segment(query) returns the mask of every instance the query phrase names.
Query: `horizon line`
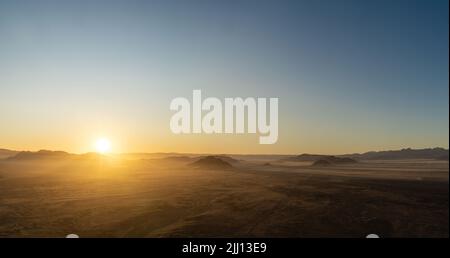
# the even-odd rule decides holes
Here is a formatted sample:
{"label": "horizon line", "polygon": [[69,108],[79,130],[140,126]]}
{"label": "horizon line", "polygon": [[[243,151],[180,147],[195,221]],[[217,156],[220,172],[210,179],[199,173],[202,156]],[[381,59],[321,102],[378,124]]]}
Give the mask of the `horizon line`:
{"label": "horizon line", "polygon": [[[172,154],[195,155],[242,155],[265,156],[271,156],[275,155],[282,156],[292,156],[304,154],[334,155],[347,155],[362,154],[372,152],[394,151],[411,150],[424,150],[443,149],[448,151],[450,149],[445,147],[437,146],[433,147],[415,148],[407,147],[395,149],[370,150],[362,152],[356,152],[340,154],[328,154],[308,152],[301,152],[289,154],[273,153],[269,154],[247,153],[215,153],[197,152],[199,153],[191,152],[137,152],[114,152],[104,153],[101,155],[132,155],[147,154],[147,155],[154,154]],[[79,155],[95,153],[96,154],[102,154],[95,151],[79,152],[74,152],[62,150],[54,149],[56,150],[48,149],[40,149],[35,151],[31,150],[20,150],[4,148],[2,147],[0,150],[6,151],[19,152],[36,152],[43,151],[60,152],[64,152],[68,154],[72,154]]]}

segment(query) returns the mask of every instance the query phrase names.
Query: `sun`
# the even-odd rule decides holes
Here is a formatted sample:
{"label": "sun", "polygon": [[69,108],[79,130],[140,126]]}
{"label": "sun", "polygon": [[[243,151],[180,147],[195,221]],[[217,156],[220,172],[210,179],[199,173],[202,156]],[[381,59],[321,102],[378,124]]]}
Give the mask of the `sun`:
{"label": "sun", "polygon": [[97,152],[103,154],[107,153],[111,151],[111,142],[106,138],[98,138],[95,143],[95,147]]}

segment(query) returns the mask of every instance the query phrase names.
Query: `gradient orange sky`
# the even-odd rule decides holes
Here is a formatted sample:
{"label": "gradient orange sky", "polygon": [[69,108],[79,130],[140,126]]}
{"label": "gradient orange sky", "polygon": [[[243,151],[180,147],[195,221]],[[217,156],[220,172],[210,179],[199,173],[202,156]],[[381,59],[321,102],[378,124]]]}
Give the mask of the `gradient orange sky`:
{"label": "gradient orange sky", "polygon": [[[0,147],[18,150],[52,149],[79,153],[93,151],[96,139],[103,137],[111,139],[113,152],[261,153],[272,154],[320,153],[335,154],[406,148],[449,147],[448,1],[353,1],[288,1],[282,5],[275,1],[251,1],[43,1],[0,1]],[[258,145],[258,135],[173,135],[169,129],[170,101],[177,96],[191,99],[193,89],[201,89],[205,97],[279,97],[279,139],[275,145]]]}

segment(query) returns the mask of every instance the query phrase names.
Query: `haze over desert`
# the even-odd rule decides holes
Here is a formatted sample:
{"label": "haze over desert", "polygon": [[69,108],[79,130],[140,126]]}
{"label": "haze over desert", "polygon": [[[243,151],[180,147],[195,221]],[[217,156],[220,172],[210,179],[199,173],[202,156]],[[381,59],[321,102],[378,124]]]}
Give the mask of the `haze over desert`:
{"label": "haze over desert", "polygon": [[[339,160],[344,158],[319,155],[282,156],[272,155],[218,155],[214,156],[175,154],[141,154],[105,155],[93,153],[80,155],[49,151],[12,153],[0,161],[0,237],[63,237],[74,232],[81,237],[363,237],[374,232],[382,237],[448,237],[448,211],[449,181],[448,150],[438,148],[418,151],[408,150],[392,152],[391,158],[384,156],[385,160],[369,159],[356,159],[352,162],[313,165],[316,160]],[[429,156],[423,159],[407,157],[425,153]],[[432,157],[440,157],[447,152],[447,160]],[[399,159],[402,154],[407,158]]]}

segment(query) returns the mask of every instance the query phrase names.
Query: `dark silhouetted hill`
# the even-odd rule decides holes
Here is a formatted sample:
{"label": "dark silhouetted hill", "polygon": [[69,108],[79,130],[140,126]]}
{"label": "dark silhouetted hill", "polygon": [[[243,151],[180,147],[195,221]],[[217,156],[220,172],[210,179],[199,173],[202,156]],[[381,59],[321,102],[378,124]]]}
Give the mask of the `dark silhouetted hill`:
{"label": "dark silhouetted hill", "polygon": [[236,163],[237,163],[240,161],[236,159],[225,155],[217,155],[219,156],[215,156],[215,157],[220,159],[231,164]]}
{"label": "dark silhouetted hill", "polygon": [[345,157],[327,156],[323,158],[320,160],[325,160],[331,162],[333,164],[347,164],[356,163],[357,161],[351,158]]}
{"label": "dark silhouetted hill", "polygon": [[318,159],[320,160],[316,160],[312,165],[313,166],[331,166],[332,164],[332,163],[324,159]]}
{"label": "dark silhouetted hill", "polygon": [[342,164],[352,164],[357,162],[356,160],[346,157],[340,158],[342,157],[330,156],[325,156],[320,159],[316,160],[312,165],[315,166],[326,166]]}
{"label": "dark silhouetted hill", "polygon": [[195,168],[212,169],[228,169],[233,168],[231,164],[223,160],[219,157],[215,156],[206,156],[190,164],[190,166]]}

